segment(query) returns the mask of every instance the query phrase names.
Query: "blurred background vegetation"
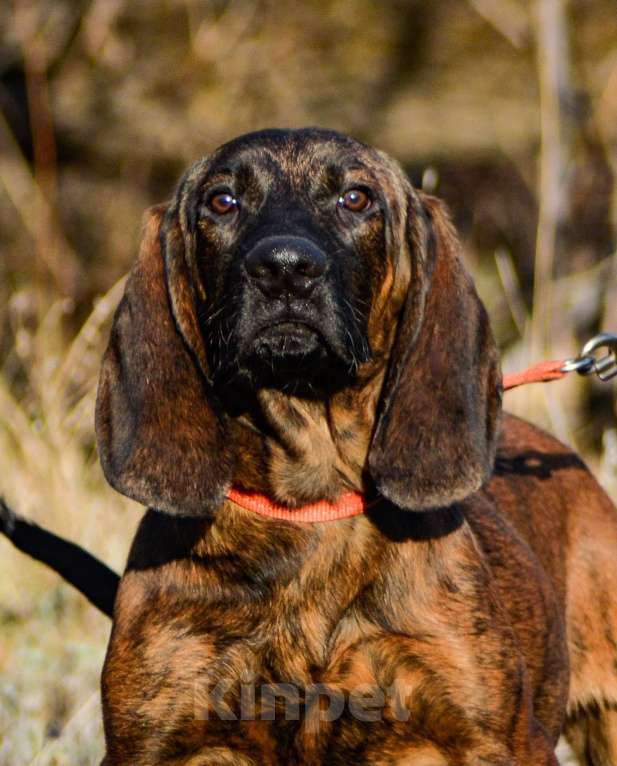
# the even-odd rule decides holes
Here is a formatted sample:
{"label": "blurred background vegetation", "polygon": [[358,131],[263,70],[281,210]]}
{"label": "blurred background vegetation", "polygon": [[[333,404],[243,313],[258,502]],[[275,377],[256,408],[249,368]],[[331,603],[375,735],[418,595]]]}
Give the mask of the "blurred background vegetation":
{"label": "blurred background vegetation", "polygon": [[[143,209],[169,197],[184,166],[236,134],[268,126],[318,125],[336,128],[387,150],[403,163],[413,180],[448,201],[483,298],[487,302],[508,372],[543,358],[572,356],[587,337],[601,329],[617,331],[617,261],[614,231],[617,220],[617,6],[609,0],[221,0],[9,0],[0,6],[0,490],[17,511],[80,543],[120,570],[140,510],[104,486],[93,441],[93,407],[98,366],[124,275],[136,251]],[[92,764],[102,755],[98,681],[109,623],[42,567],[23,558],[0,539],[0,764]],[[615,388],[573,376],[565,382],[507,394],[507,407],[547,427],[581,451],[614,497],[617,491],[617,430]]]}

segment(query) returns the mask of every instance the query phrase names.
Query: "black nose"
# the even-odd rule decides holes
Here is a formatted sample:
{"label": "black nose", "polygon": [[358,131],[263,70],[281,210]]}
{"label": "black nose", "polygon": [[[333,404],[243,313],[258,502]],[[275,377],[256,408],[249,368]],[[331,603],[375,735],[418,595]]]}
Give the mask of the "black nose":
{"label": "black nose", "polygon": [[245,266],[248,273],[263,292],[270,297],[279,297],[285,294],[295,297],[309,297],[316,284],[326,271],[327,262],[325,254],[311,241],[300,237],[284,236],[271,236],[263,239],[247,254],[245,261]]}

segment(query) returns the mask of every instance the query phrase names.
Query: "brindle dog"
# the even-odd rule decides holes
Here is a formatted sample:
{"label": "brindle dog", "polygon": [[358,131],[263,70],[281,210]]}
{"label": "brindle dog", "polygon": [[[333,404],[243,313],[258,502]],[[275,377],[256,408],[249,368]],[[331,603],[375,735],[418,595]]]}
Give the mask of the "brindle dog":
{"label": "brindle dog", "polygon": [[[150,211],[139,256],[117,312],[102,370],[96,421],[101,463],[112,486],[150,507],[138,530],[119,589],[102,683],[108,766],[317,764],[546,766],[557,763],[553,749],[563,728],[585,764],[617,764],[617,514],[580,460],[561,444],[522,421],[500,414],[501,386],[498,356],[485,311],[461,262],[457,239],[441,203],[413,188],[397,164],[382,153],[333,131],[267,130],[234,140],[188,170],[171,204]],[[246,510],[225,497],[231,485],[268,496],[292,508],[357,490],[373,500],[367,513],[343,520],[316,524],[273,520]]]}

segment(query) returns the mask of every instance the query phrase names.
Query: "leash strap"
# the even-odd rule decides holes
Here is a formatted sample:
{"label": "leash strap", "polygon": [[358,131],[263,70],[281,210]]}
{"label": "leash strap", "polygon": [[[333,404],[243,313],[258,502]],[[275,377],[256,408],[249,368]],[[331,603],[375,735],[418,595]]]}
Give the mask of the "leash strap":
{"label": "leash strap", "polygon": [[504,391],[523,385],[530,383],[541,382],[548,382],[561,379],[568,374],[563,369],[566,360],[555,360],[553,361],[545,361],[532,366],[520,372],[504,375],[502,384]]}
{"label": "leash strap", "polygon": [[[529,383],[542,382],[548,382],[561,379],[571,372],[575,371],[584,376],[595,374],[601,381],[605,382],[617,375],[617,335],[609,333],[600,333],[589,340],[583,347],[579,356],[571,359],[547,361],[539,363],[521,372],[505,375],[503,379],[503,387],[504,391]],[[595,354],[596,350],[606,348],[608,353],[598,358]]]}

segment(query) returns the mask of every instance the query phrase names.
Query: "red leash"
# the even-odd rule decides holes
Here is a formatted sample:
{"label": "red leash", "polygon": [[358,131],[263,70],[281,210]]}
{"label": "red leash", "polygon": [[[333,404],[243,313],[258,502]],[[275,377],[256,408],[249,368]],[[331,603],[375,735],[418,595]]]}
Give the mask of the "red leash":
{"label": "red leash", "polygon": [[[558,380],[575,371],[582,375],[596,374],[599,379],[604,382],[609,380],[617,374],[617,335],[609,333],[599,333],[584,345],[579,356],[571,359],[547,361],[539,363],[519,373],[504,375],[503,380],[503,387],[504,391],[529,383],[554,381]],[[609,352],[604,356],[598,359],[593,353],[600,348],[606,348]]]}
{"label": "red leash", "polygon": [[511,373],[503,376],[503,390],[506,391],[525,384],[539,382],[547,382],[561,379],[568,374],[563,368],[566,360],[557,360],[553,361],[545,361],[532,366],[525,370],[517,373]]}

